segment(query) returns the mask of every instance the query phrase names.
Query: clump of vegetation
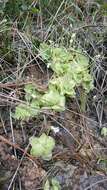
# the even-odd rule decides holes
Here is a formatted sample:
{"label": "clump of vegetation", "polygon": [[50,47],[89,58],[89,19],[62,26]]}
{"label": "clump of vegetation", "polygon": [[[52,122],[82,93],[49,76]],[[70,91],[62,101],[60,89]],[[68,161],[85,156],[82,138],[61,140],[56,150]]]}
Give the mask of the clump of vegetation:
{"label": "clump of vegetation", "polygon": [[41,111],[45,109],[49,109],[60,112],[65,110],[66,97],[67,97],[75,98],[76,96],[75,88],[82,85],[83,91],[86,95],[93,87],[93,80],[91,74],[89,74],[89,61],[88,57],[81,52],[81,50],[75,51],[66,50],[64,47],[58,47],[42,43],[40,47],[40,54],[42,58],[46,63],[48,68],[51,68],[53,71],[53,75],[52,79],[49,80],[48,90],[44,92],[40,93],[34,84],[27,84],[25,87],[25,95],[26,105],[20,104],[16,107],[15,117],[18,119],[25,119],[30,117],[37,116],[40,112]]}
{"label": "clump of vegetation", "polygon": [[1,15],[7,17],[8,21],[9,20],[13,19],[11,20],[19,19],[20,22],[20,20],[23,21],[23,22],[20,23],[22,24],[24,23],[24,19],[27,18],[25,17],[29,15],[27,14],[31,14],[36,13],[40,10],[38,9],[37,8],[33,6],[32,1],[33,0],[25,0],[27,1],[19,0],[8,0],[0,2],[0,11]]}
{"label": "clump of vegetation", "polygon": [[30,139],[30,143],[32,147],[30,153],[31,155],[35,156],[42,157],[42,159],[46,160],[50,160],[52,156],[52,151],[55,145],[55,142],[53,138],[49,136],[48,136],[44,133],[39,137],[31,137]]}
{"label": "clump of vegetation", "polygon": [[[27,35],[32,36],[32,29],[31,24],[33,27],[33,18],[32,20],[33,15],[36,15],[39,11],[35,4],[32,3],[32,0],[25,0],[27,1],[19,0],[2,0],[4,1],[0,1],[0,28],[1,26],[0,33],[0,43],[1,41],[0,55],[3,56],[5,55],[6,60],[14,63],[14,65],[18,56],[19,56],[18,52],[20,52],[22,58],[24,59],[25,53],[25,51],[23,47],[23,43],[18,39],[18,36],[17,31],[25,32]],[[19,43],[17,45],[16,39],[17,37]],[[37,41],[36,39],[33,41]],[[19,49],[19,45],[20,43],[20,47]],[[14,37],[14,41],[13,39]]]}
{"label": "clump of vegetation", "polygon": [[51,68],[54,72],[54,75],[52,80],[50,80],[50,88],[54,86],[58,89],[59,93],[65,95],[72,96],[70,97],[75,96],[75,87],[81,85],[82,85],[85,91],[88,92],[93,88],[93,82],[92,77],[89,73],[89,58],[85,55],[83,53],[81,50],[82,49],[72,50],[68,50],[63,47],[56,47],[49,45],[43,43],[42,45],[41,43],[40,51],[42,58],[47,61],[47,66]]}

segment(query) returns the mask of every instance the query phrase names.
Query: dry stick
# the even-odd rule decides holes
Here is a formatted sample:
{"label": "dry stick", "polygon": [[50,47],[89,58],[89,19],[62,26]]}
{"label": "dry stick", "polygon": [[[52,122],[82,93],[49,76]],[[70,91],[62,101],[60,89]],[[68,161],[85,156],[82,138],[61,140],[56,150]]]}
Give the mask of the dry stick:
{"label": "dry stick", "polygon": [[19,87],[27,84],[31,84],[33,82],[29,80],[27,81],[23,82],[25,81],[18,81],[18,85],[16,82],[10,82],[4,83],[0,83],[0,88],[13,87],[17,87],[18,86]]}
{"label": "dry stick", "polygon": [[18,83],[16,82],[10,82],[4,83],[0,83],[0,88],[6,88],[11,90],[11,88],[15,88],[18,87],[18,88],[28,84],[34,84],[37,88],[41,90],[45,90],[47,87],[47,85],[41,85],[41,87],[38,83],[42,81],[39,80],[30,80],[26,81],[25,82],[23,81],[18,81]]}
{"label": "dry stick", "polygon": [[10,190],[16,176],[21,165],[24,157],[24,153],[23,155],[16,170],[9,185],[8,190]]}
{"label": "dry stick", "polygon": [[17,168],[15,172],[9,185],[8,190],[10,190],[16,176],[21,165],[24,157],[26,153],[24,152],[19,163]]}
{"label": "dry stick", "polygon": [[106,181],[107,181],[107,178],[100,180],[92,184],[84,189],[84,190],[88,190],[93,187],[100,183],[102,183]]}
{"label": "dry stick", "polygon": [[27,157],[31,159],[32,161],[34,157],[33,157],[28,153],[27,153],[26,149],[24,150],[18,146],[18,145],[11,142],[5,138],[1,135],[0,136],[0,140],[4,142],[4,143],[9,145],[17,149],[18,149],[26,155],[27,155]]}
{"label": "dry stick", "polygon": [[[12,119],[11,108],[10,110],[10,125],[12,136],[12,143],[15,144],[15,139],[14,135],[13,124]],[[17,158],[16,148],[14,146],[14,154]]]}

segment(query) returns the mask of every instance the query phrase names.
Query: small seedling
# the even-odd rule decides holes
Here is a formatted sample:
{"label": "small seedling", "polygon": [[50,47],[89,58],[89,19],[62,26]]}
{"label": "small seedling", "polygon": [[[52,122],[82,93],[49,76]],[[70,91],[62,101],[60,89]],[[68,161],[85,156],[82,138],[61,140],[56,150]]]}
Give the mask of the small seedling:
{"label": "small seedling", "polygon": [[57,179],[53,178],[49,181],[48,178],[44,186],[44,190],[51,190],[49,189],[54,190],[61,190],[60,184],[59,183]]}
{"label": "small seedling", "polygon": [[44,132],[40,137],[31,137],[30,139],[30,143],[32,147],[30,153],[31,155],[39,157],[42,157],[43,160],[50,160],[52,156],[52,151],[55,145],[55,141],[51,136],[47,136]]}
{"label": "small seedling", "polygon": [[105,137],[107,137],[107,128],[105,127],[103,127],[101,131],[101,135]]}

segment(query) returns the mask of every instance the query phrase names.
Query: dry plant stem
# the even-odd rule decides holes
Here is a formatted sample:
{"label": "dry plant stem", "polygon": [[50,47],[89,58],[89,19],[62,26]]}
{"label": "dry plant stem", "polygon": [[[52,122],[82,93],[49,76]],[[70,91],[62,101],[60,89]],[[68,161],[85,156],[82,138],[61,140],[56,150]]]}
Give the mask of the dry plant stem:
{"label": "dry plant stem", "polygon": [[89,190],[89,189],[94,187],[95,186],[100,183],[102,183],[106,181],[107,181],[107,178],[100,180],[97,182],[92,184],[83,190]]}
{"label": "dry plant stem", "polygon": [[10,183],[8,187],[8,190],[10,190],[14,181],[16,176],[18,172],[22,162],[25,155],[25,152],[24,152],[19,163],[17,168],[14,174]]}
{"label": "dry plant stem", "polygon": [[4,143],[9,145],[15,148],[16,149],[18,149],[22,152],[29,158],[32,160],[35,158],[33,157],[28,153],[27,152],[26,148],[24,151],[22,148],[21,148],[16,144],[12,143],[8,140],[2,136],[0,134],[0,141],[3,141]]}
{"label": "dry plant stem", "polygon": [[19,81],[15,83],[16,82],[11,83],[13,82],[9,82],[2,84],[4,83],[0,83],[0,88],[6,88],[11,90],[11,88],[17,88],[18,86],[18,88],[23,86],[27,84],[33,84],[39,89],[37,90],[43,91],[47,89],[47,85],[43,85],[43,87],[41,84],[41,87],[38,83],[41,81],[39,80],[30,80],[26,81],[25,82],[23,81]]}
{"label": "dry plant stem", "polygon": [[32,83],[32,81],[25,81],[27,82],[17,81],[20,83],[17,83],[19,84],[10,82],[6,83],[2,84],[4,83],[0,83],[0,88],[4,88],[13,87],[17,87],[21,86]]}

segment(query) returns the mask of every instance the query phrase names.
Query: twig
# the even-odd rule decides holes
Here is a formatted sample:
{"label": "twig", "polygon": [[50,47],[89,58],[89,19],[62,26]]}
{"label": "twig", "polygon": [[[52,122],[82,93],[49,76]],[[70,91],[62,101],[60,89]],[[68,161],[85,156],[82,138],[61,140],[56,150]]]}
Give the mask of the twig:
{"label": "twig", "polygon": [[17,149],[18,149],[26,155],[28,155],[26,156],[32,160],[35,158],[33,157],[28,153],[27,152],[26,148],[24,151],[23,149],[19,147],[20,146],[11,142],[7,139],[1,135],[0,136],[0,140],[4,142],[4,143],[9,145]]}
{"label": "twig", "polygon": [[92,184],[83,190],[88,190],[96,185],[100,183],[102,183],[106,181],[107,181],[107,178],[100,180],[95,183]]}

